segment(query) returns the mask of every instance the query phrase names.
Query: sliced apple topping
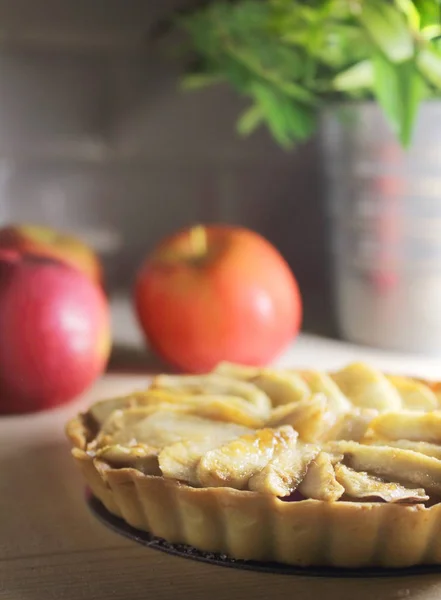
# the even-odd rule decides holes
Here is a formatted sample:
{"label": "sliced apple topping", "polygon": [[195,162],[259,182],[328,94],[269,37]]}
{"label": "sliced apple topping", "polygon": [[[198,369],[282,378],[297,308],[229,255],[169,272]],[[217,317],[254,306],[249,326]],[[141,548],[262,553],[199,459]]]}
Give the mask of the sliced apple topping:
{"label": "sliced apple topping", "polygon": [[325,501],[336,501],[344,494],[344,489],[337,480],[335,474],[332,456],[325,452],[320,452],[316,458],[310,464],[305,477],[299,486],[299,492],[307,498]]}
{"label": "sliced apple topping", "polygon": [[251,379],[251,382],[266,393],[271,400],[273,406],[285,405],[289,403],[297,402],[303,399],[308,398],[311,394],[308,386],[298,374],[283,372],[267,369],[263,369],[259,374]]}
{"label": "sliced apple topping", "polygon": [[406,450],[394,447],[364,445],[348,441],[339,441],[327,443],[327,450],[344,454],[344,462],[350,467],[357,471],[366,472],[401,484],[421,487],[430,492],[441,494],[441,460],[410,450]]}
{"label": "sliced apple topping", "polygon": [[418,442],[407,440],[394,440],[374,439],[366,441],[371,445],[375,445],[386,446],[404,449],[405,450],[411,450],[418,453],[441,460],[441,447],[440,445],[424,442]]}
{"label": "sliced apple topping", "polygon": [[385,482],[380,479],[365,472],[358,472],[342,464],[335,466],[335,472],[337,480],[344,489],[347,495],[353,498],[379,498],[387,502],[423,502],[429,499],[423,488],[409,489],[397,483]]}
{"label": "sliced apple topping", "polygon": [[256,387],[265,392],[270,399],[273,407],[294,402],[307,398],[311,395],[311,391],[308,385],[302,378],[299,373],[279,370],[268,368],[258,368],[235,365],[227,362],[223,362],[215,369],[215,373],[253,383]]}
{"label": "sliced apple topping", "polygon": [[337,421],[335,426],[330,430],[327,439],[331,440],[346,440],[359,441],[365,436],[371,421],[379,414],[377,409],[356,408],[340,416]]}
{"label": "sliced apple topping", "polygon": [[186,408],[171,404],[168,409],[149,407],[130,409],[123,411],[114,411],[103,427],[100,435],[97,439],[99,446],[109,445],[109,436],[113,444],[130,445],[136,445],[140,443],[145,443],[156,448],[160,448],[179,441],[190,440],[214,439],[219,435],[221,440],[228,430],[233,438],[253,431],[248,428],[236,424],[210,420],[187,414],[182,409]]}
{"label": "sliced apple topping", "polygon": [[298,432],[301,439],[306,442],[315,442],[321,440],[335,425],[338,415],[330,409],[327,398],[321,394],[317,394],[309,399],[280,406],[272,410],[271,416],[267,423],[268,426],[273,427],[287,424],[290,425]]}
{"label": "sliced apple topping", "polygon": [[187,482],[195,486],[199,484],[199,480],[197,474],[197,467],[202,457],[208,452],[238,437],[229,430],[221,431],[214,437],[209,439],[195,440],[187,440],[179,442],[166,446],[160,453],[158,458],[160,469],[164,477]]}
{"label": "sliced apple topping", "polygon": [[[171,391],[164,389],[154,389],[150,388],[146,390],[137,392],[125,397],[119,397],[105,401],[94,403],[88,412],[97,424],[102,425],[111,414],[116,410],[121,410],[139,407],[157,407],[168,406],[172,404],[176,405],[185,406],[189,409],[200,404],[207,404],[212,400],[213,408],[213,415],[211,418],[216,418],[216,412],[218,412],[219,420],[230,420],[234,421],[234,418],[230,419],[226,410],[221,408],[217,411],[216,406],[220,404],[224,406],[237,403],[240,399],[221,396],[220,399],[212,396],[196,396],[186,393]],[[251,405],[242,401],[246,414],[255,415],[254,419],[261,423],[263,419],[258,416],[258,411]],[[179,406],[176,410],[180,410]]]}
{"label": "sliced apple topping", "polygon": [[196,397],[196,400],[190,401],[188,405],[192,407],[188,412],[195,415],[215,420],[229,422],[238,424],[253,428],[257,428],[261,427],[265,424],[266,420],[255,406],[239,398],[235,397],[219,396],[206,396],[202,395]]}
{"label": "sliced apple topping", "polygon": [[436,411],[424,413],[411,411],[383,413],[372,420],[366,433],[366,439],[379,439],[393,440],[406,439],[412,441],[420,441],[432,443],[441,444],[441,411]]}
{"label": "sliced apple topping", "polygon": [[185,414],[187,407],[184,405],[166,404],[161,404],[156,406],[138,407],[118,410],[114,410],[105,421],[92,445],[98,448],[102,448],[106,446],[118,444],[125,445],[135,445],[139,443],[150,443],[149,435],[150,431],[148,427],[150,423],[149,418],[157,419],[159,415],[175,413]]}
{"label": "sliced apple topping", "polygon": [[344,412],[352,409],[352,404],[329,375],[320,371],[312,370],[305,371],[302,371],[302,375],[312,393],[315,394],[321,393],[325,395],[328,400],[331,409],[337,412]]}
{"label": "sliced apple topping", "polygon": [[254,433],[245,435],[227,444],[206,453],[199,463],[197,471],[199,482],[206,487],[230,487],[238,489],[247,489],[249,479],[264,468],[275,453],[284,448],[295,446],[297,435],[289,425],[275,429],[265,428]]}
{"label": "sliced apple topping", "polygon": [[134,468],[146,474],[161,476],[197,487],[228,487],[286,498],[297,491],[300,497],[328,502],[375,499],[387,502],[421,503],[441,496],[441,384],[430,384],[411,378],[385,375],[370,366],[356,363],[330,375],[316,370],[277,370],[222,363],[208,375],[163,375],[155,377],[149,389],[124,397],[96,403],[74,427],[90,429],[83,445],[88,455],[96,460],[97,467]]}
{"label": "sliced apple topping", "polygon": [[244,381],[240,381],[227,377],[215,374],[209,374],[207,375],[161,375],[154,378],[151,389],[160,389],[189,394],[209,396],[221,396],[241,398],[246,401],[257,409],[262,417],[268,417],[271,407],[271,402],[267,395],[252,384]]}
{"label": "sliced apple topping", "polygon": [[117,444],[110,446],[106,446],[100,449],[96,452],[96,458],[106,462],[110,465],[121,468],[127,467],[134,468],[146,474],[153,475],[161,475],[158,462],[158,449],[145,444],[139,444],[131,446],[125,446]]}
{"label": "sliced apple topping", "polygon": [[102,425],[114,410],[120,410],[128,408],[133,408],[137,406],[146,404],[146,396],[150,395],[148,391],[140,391],[129,395],[96,402],[89,409],[88,413],[98,425]]}
{"label": "sliced apple topping", "polygon": [[400,395],[390,381],[378,370],[362,363],[354,363],[339,371],[333,374],[332,377],[344,395],[348,397],[356,406],[367,408],[374,408],[380,411],[385,411],[400,410],[402,403]]}
{"label": "sliced apple topping", "polygon": [[221,361],[216,367],[213,372],[214,373],[226,377],[238,380],[248,381],[259,374],[259,368],[257,367],[250,366],[233,363],[226,361]]}
{"label": "sliced apple topping", "polygon": [[300,442],[295,445],[291,445],[287,447],[280,447],[262,470],[251,477],[248,484],[250,490],[275,495],[279,497],[284,497],[290,495],[298,486],[303,479],[310,463],[316,457],[320,450],[319,446],[312,444],[304,444]]}
{"label": "sliced apple topping", "polygon": [[408,410],[425,411],[433,411],[439,408],[438,399],[433,391],[426,384],[411,378],[399,376],[388,376],[387,378],[392,384],[401,396],[403,407]]}

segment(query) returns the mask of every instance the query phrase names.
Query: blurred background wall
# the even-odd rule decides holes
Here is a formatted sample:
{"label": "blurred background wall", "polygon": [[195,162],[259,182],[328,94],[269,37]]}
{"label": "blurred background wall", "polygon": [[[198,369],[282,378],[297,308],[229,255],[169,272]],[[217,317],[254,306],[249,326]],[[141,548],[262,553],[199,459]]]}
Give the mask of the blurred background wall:
{"label": "blurred background wall", "polygon": [[305,301],[305,329],[322,333],[332,333],[328,267],[326,256],[326,220],[321,199],[321,180],[318,153],[314,142],[289,153],[279,150],[264,131],[245,141],[236,137],[233,124],[243,102],[223,87],[195,93],[183,93],[176,88],[181,65],[150,41],[151,33],[160,18],[192,2],[183,0],[0,0],[0,222],[33,221],[71,230],[87,240],[103,255],[109,288],[114,293],[128,290],[143,256],[163,235],[195,222],[222,221],[246,225],[264,234],[279,247],[298,277]]}

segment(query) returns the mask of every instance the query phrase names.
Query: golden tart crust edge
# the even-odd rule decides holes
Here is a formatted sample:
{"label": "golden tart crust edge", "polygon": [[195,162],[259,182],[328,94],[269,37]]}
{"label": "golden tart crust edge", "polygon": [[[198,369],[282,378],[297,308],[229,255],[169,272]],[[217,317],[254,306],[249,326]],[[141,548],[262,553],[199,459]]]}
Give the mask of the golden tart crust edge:
{"label": "golden tart crust edge", "polygon": [[133,468],[113,468],[87,454],[85,450],[90,431],[80,415],[67,423],[66,432],[73,446],[72,454],[94,496],[99,499],[110,513],[122,518],[130,525],[176,544],[186,544],[203,551],[224,554],[237,559],[276,562],[300,566],[324,566],[358,568],[365,567],[405,567],[424,564],[441,564],[441,502],[432,506],[340,501],[336,502],[324,502],[311,499],[291,502],[283,501],[274,496],[227,488],[195,488],[158,476],[146,475]]}

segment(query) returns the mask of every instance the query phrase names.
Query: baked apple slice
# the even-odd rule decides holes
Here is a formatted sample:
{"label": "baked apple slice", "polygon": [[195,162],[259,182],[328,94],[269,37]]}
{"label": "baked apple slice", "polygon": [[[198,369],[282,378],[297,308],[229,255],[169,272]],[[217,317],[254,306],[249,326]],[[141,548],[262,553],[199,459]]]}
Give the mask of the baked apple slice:
{"label": "baked apple slice", "polygon": [[429,497],[422,488],[409,489],[397,483],[390,482],[386,482],[365,472],[358,472],[344,465],[340,464],[335,466],[335,472],[337,480],[347,494],[353,498],[363,499],[368,498],[378,498],[390,503],[399,502],[416,502],[420,503],[428,500]]}
{"label": "baked apple slice", "polygon": [[245,435],[221,447],[206,453],[199,463],[197,473],[200,484],[205,487],[231,487],[242,490],[247,488],[250,478],[264,468],[274,455],[283,448],[296,446],[297,434],[291,426],[284,426],[276,429],[264,428],[254,433]]}

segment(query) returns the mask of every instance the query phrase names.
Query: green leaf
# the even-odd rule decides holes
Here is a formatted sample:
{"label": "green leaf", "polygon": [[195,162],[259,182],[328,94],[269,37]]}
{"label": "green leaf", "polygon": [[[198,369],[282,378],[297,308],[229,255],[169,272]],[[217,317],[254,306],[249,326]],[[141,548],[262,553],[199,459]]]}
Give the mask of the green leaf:
{"label": "green leaf", "polygon": [[291,147],[294,142],[303,140],[309,137],[315,129],[316,117],[314,110],[304,106],[281,94],[274,92],[274,90],[266,84],[257,82],[253,84],[251,91],[256,102],[261,109],[264,118],[270,130],[273,135],[281,145],[287,148]]}
{"label": "green leaf", "polygon": [[436,50],[435,48],[427,47],[423,47],[417,55],[417,64],[421,73],[434,86],[441,91],[441,52]]}
{"label": "green leaf", "polygon": [[257,129],[260,126],[264,119],[264,114],[260,105],[254,104],[242,113],[237,123],[237,129],[238,133],[242,136],[247,136]]}
{"label": "green leaf", "polygon": [[441,24],[439,25],[429,25],[423,28],[420,33],[421,37],[426,40],[430,41],[434,40],[440,36],[441,36]]}
{"label": "green leaf", "polygon": [[333,83],[335,89],[341,91],[347,91],[358,90],[362,88],[372,88],[374,83],[374,71],[372,63],[370,60],[365,60],[350,67],[339,74],[334,78]]}
{"label": "green leaf", "polygon": [[409,60],[414,54],[414,45],[412,36],[405,19],[400,11],[392,5],[388,4],[386,0],[370,1],[363,0],[361,4],[361,11],[358,18],[370,37],[376,45],[386,56],[392,63],[399,63]]}
{"label": "green leaf", "polygon": [[313,134],[316,129],[317,119],[317,113],[309,108],[294,102],[290,102],[288,108],[286,117],[289,123],[290,130],[294,141],[303,141],[308,139]]}
{"label": "green leaf", "polygon": [[238,120],[238,130],[243,136],[252,131],[262,122],[268,126],[275,140],[287,147],[293,142],[307,138],[314,129],[318,112],[325,102],[348,98],[362,100],[375,95],[403,145],[409,143],[419,102],[425,94],[437,92],[441,98],[441,73],[437,54],[441,49],[441,35],[440,0],[233,0],[214,0],[178,19],[187,34],[190,50],[197,62],[199,73],[184,80],[184,89],[195,89],[224,80],[240,94],[251,98],[254,104]]}
{"label": "green leaf", "polygon": [[287,80],[280,75],[275,68],[270,69],[264,66],[256,57],[248,51],[241,48],[236,47],[231,43],[227,43],[227,50],[229,55],[250,71],[255,76],[266,81],[284,93],[301,102],[315,104],[316,100],[313,94],[302,86],[292,81]]}
{"label": "green leaf", "polygon": [[195,90],[203,88],[207,86],[222,82],[223,81],[223,77],[219,75],[202,73],[187,74],[181,81],[181,88],[184,90]]}
{"label": "green leaf", "polygon": [[424,28],[440,24],[440,4],[439,0],[412,0],[420,16],[420,28],[424,30]]}
{"label": "green leaf", "polygon": [[395,0],[395,3],[400,10],[405,14],[407,19],[410,26],[414,31],[418,31],[420,29],[421,21],[421,16],[414,3],[413,0]]}
{"label": "green leaf", "polygon": [[374,92],[392,128],[404,147],[408,147],[410,144],[419,105],[426,92],[426,88],[413,60],[397,65],[390,62],[379,52],[373,60],[375,77],[374,86]]}
{"label": "green leaf", "polygon": [[271,89],[264,85],[256,82],[252,87],[252,91],[258,105],[259,106],[271,132],[277,141],[284,147],[289,147],[292,142],[291,137],[289,133],[285,116],[285,110],[281,108],[280,101],[275,93]]}

